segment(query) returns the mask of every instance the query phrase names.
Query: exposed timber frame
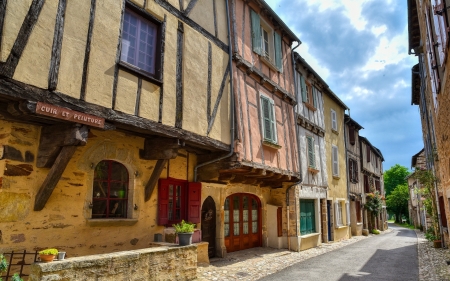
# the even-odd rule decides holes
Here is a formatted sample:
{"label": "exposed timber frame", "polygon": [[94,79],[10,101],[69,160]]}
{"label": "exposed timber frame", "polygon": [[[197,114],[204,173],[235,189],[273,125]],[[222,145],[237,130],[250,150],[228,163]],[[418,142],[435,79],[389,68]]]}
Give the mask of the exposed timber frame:
{"label": "exposed timber frame", "polygon": [[[36,24],[45,1],[46,0],[34,0],[31,4],[30,8],[23,22],[13,46],[9,55],[5,63],[0,64],[0,75],[10,78],[13,77],[15,71],[19,61],[27,43],[33,29]],[[4,17],[5,9],[0,15],[2,19],[2,26],[4,22]],[[6,8],[6,0],[4,4]]]}
{"label": "exposed timber frame", "polygon": [[183,114],[183,45],[183,38],[184,36],[183,23],[179,21],[178,23],[177,36],[177,43],[176,66],[176,103],[175,126],[177,128],[182,128]]}
{"label": "exposed timber frame", "polygon": [[82,78],[80,94],[80,98],[81,100],[85,100],[88,69],[90,55],[90,51],[92,38],[93,29],[95,18],[96,0],[91,0],[90,15],[89,24],[86,42],[86,46],[84,59],[83,66]]}
{"label": "exposed timber frame", "polygon": [[54,35],[52,49],[52,53],[48,81],[48,90],[55,90],[57,86],[61,55],[62,44],[63,38],[65,17],[66,7],[66,0],[60,0],[58,6],[55,25]]}
{"label": "exposed timber frame", "polygon": [[25,106],[30,114],[35,113],[36,103],[40,101],[67,108],[84,113],[88,113],[105,119],[109,123],[114,123],[117,129],[135,133],[141,135],[157,135],[180,139],[186,143],[186,146],[203,147],[205,151],[229,151],[229,145],[217,140],[177,128],[140,117],[118,111],[98,105],[86,102],[60,93],[56,91],[51,91],[30,85],[5,77],[0,77],[0,92],[3,96],[13,100],[21,100],[28,104]]}
{"label": "exposed timber frame", "polygon": [[[41,140],[38,154],[38,162],[44,158],[46,166],[51,164],[51,168],[40,188],[35,199],[34,211],[41,211],[50,197],[53,191],[60,179],[66,167],[78,147],[87,143],[88,131],[88,127],[75,125],[76,126],[68,127],[62,130],[61,126],[55,126],[43,127],[41,135]],[[55,160],[51,162],[51,157],[42,157],[42,153],[51,152],[45,156],[52,156],[57,148],[59,151]]]}

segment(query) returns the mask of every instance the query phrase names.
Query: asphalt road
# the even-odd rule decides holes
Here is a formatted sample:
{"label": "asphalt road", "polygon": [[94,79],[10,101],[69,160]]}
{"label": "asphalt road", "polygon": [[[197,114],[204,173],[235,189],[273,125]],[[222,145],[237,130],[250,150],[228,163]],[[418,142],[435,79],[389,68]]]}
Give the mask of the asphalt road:
{"label": "asphalt road", "polygon": [[403,280],[408,281],[414,281],[419,280],[418,260],[417,249],[417,237],[414,231],[396,226],[391,224],[388,226],[394,230],[392,232],[362,240],[353,244],[325,254],[307,260],[289,267],[281,271],[261,279],[265,281],[276,280],[290,281],[291,280],[314,281],[352,281],[356,280],[399,281]]}

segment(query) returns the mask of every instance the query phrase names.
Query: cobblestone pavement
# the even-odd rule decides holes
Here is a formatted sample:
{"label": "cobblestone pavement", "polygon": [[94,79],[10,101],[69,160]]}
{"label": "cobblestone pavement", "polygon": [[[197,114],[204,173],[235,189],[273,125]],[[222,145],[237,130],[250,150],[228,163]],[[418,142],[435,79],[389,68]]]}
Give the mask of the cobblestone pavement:
{"label": "cobblestone pavement", "polygon": [[433,243],[426,240],[422,231],[416,230],[416,232],[418,239],[419,273],[420,280],[427,281],[439,281],[450,280],[450,267],[447,263],[448,260],[450,263],[450,250],[441,248],[434,248]]}
{"label": "cobblestone pavement", "polygon": [[[322,244],[315,248],[299,252],[291,252],[284,249],[260,248],[254,248],[237,252],[229,253],[226,258],[212,258],[209,265],[199,265],[197,272],[198,280],[203,281],[210,280],[217,281],[246,280],[256,280],[281,270],[287,267],[305,260],[334,250],[346,246],[364,239],[369,239],[374,235],[370,234],[369,236],[356,236],[344,241]],[[423,232],[415,230],[418,237],[419,270],[420,281],[439,281],[450,280],[450,266],[445,262],[450,260],[450,250],[446,249],[437,249],[433,248],[433,244],[425,239]],[[392,231],[392,228],[380,233],[382,234]]]}

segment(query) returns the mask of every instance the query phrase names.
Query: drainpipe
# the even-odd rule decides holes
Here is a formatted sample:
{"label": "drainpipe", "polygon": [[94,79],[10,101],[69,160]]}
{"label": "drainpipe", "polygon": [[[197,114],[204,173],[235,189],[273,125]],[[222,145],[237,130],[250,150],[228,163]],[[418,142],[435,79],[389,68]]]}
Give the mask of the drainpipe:
{"label": "drainpipe", "polygon": [[[288,249],[290,252],[290,238],[289,233],[290,217],[289,192],[292,187],[297,185],[301,183],[302,181],[302,172],[300,158],[300,145],[298,133],[297,114],[295,108],[293,106],[294,120],[296,137],[297,141],[298,157],[298,164],[300,176],[300,180],[286,189],[286,199],[287,221],[287,231]],[[295,98],[298,105],[298,93],[296,77],[295,60],[294,55],[294,51],[296,48],[300,46],[301,42],[297,42],[298,44],[291,51],[291,56],[293,67],[293,72],[294,86]]]}
{"label": "drainpipe", "polygon": [[[349,176],[348,157],[347,142],[346,127],[345,125],[350,122],[350,109],[347,109],[349,118],[346,123],[345,121],[344,124],[344,137],[345,157],[346,174],[347,182],[347,198],[349,206],[348,209],[346,207],[346,211],[350,212],[351,207],[350,202],[350,185]],[[347,218],[349,218],[349,222],[348,220],[347,224],[350,229],[350,234],[351,232],[351,222],[350,224],[351,218],[351,213],[347,214]]]}
{"label": "drainpipe", "polygon": [[194,171],[194,182],[198,181],[197,180],[197,172],[198,168],[224,159],[229,157],[233,155],[234,151],[234,145],[235,123],[234,119],[235,111],[235,102],[233,88],[234,83],[233,82],[233,76],[232,53],[232,48],[230,24],[230,17],[228,0],[225,1],[226,5],[227,19],[228,41],[229,45],[228,47],[229,57],[230,79],[230,117],[231,123],[230,121],[231,126],[230,131],[230,152],[224,156],[222,156],[216,159],[199,164],[195,166]]}

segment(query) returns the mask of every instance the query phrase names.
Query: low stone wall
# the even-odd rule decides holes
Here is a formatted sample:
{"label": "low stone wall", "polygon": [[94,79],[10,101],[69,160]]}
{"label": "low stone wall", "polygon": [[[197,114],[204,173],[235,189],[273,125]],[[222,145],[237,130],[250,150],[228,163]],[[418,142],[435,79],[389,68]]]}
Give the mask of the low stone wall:
{"label": "low stone wall", "polygon": [[89,280],[191,280],[197,279],[197,246],[195,245],[181,247],[177,246],[148,248],[139,250],[127,251],[96,255],[71,258],[60,261],[55,261],[48,263],[35,263],[31,267],[30,281],[48,281]]}

